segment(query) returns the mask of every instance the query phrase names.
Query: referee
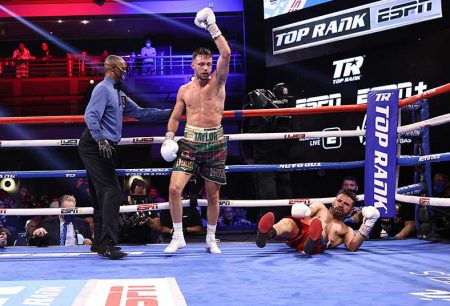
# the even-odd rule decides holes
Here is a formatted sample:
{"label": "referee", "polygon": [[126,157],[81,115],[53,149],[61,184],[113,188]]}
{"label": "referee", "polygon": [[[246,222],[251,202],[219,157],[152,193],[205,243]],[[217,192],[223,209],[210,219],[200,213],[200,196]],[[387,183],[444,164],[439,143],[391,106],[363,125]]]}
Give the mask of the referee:
{"label": "referee", "polygon": [[90,251],[96,252],[101,256],[111,259],[119,259],[127,255],[117,246],[119,226],[119,212],[122,191],[116,175],[117,147],[122,135],[122,123],[124,115],[148,122],[170,119],[171,109],[162,110],[154,108],[141,108],[122,91],[121,87],[126,77],[127,65],[123,58],[113,55],[109,55],[104,62],[105,79],[95,86],[85,112],[84,116],[87,127],[81,135],[78,150],[80,157],[86,169],[89,181],[89,190],[94,210],[94,241]]}

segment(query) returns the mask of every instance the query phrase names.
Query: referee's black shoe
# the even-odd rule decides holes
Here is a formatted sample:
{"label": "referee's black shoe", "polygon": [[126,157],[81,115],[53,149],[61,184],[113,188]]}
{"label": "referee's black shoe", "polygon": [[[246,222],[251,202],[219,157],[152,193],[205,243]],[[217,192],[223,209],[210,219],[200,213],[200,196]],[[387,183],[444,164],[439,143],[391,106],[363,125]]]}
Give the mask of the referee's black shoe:
{"label": "referee's black shoe", "polygon": [[100,245],[98,248],[98,252],[97,250],[98,255],[114,260],[123,258],[123,257],[127,256],[127,254],[123,252],[116,246],[112,243],[107,243],[109,244]]}

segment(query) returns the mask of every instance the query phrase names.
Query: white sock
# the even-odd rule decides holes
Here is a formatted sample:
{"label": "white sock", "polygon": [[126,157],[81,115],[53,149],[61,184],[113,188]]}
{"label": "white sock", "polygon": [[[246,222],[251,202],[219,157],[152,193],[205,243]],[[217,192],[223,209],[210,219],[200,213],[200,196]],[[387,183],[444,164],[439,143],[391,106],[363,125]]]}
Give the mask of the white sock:
{"label": "white sock", "polygon": [[173,236],[184,237],[183,232],[182,222],[178,223],[173,223],[173,227],[174,231]]}
{"label": "white sock", "polygon": [[215,238],[216,226],[218,225],[213,225],[207,224],[207,238],[210,237]]}

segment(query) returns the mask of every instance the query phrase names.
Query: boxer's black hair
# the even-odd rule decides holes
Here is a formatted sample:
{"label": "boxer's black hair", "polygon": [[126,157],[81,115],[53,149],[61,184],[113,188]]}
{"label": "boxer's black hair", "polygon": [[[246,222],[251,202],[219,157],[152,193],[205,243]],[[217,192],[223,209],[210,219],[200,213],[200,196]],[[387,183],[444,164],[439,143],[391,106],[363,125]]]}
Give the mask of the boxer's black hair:
{"label": "boxer's black hair", "polygon": [[196,57],[200,55],[200,56],[207,57],[212,57],[212,53],[209,49],[202,47],[198,48],[193,52],[192,58],[192,61],[194,61]]}
{"label": "boxer's black hair", "polygon": [[347,196],[351,199],[352,199],[353,203],[352,202],[353,206],[354,206],[357,201],[357,197],[356,193],[350,190],[345,190],[343,189],[338,192],[337,196],[341,194],[343,194]]}

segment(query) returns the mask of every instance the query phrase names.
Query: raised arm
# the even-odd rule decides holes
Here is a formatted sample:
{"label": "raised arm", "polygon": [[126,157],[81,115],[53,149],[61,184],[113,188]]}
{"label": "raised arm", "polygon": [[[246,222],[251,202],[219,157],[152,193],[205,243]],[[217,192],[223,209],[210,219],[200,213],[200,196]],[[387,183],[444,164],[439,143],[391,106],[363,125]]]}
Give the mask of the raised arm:
{"label": "raised arm", "polygon": [[217,62],[216,68],[216,72],[215,72],[217,80],[219,83],[221,85],[225,83],[227,79],[229,72],[229,65],[231,57],[231,51],[227,42],[225,38],[222,35],[215,39],[215,43],[220,53],[220,55]]}
{"label": "raised arm", "polygon": [[229,70],[229,66],[231,55],[231,51],[229,46],[227,42],[216,23],[216,19],[213,11],[209,8],[204,8],[197,13],[194,23],[199,27],[207,30],[211,35],[215,42],[220,54],[216,67],[215,75],[219,85],[223,85],[226,81],[228,76]]}

